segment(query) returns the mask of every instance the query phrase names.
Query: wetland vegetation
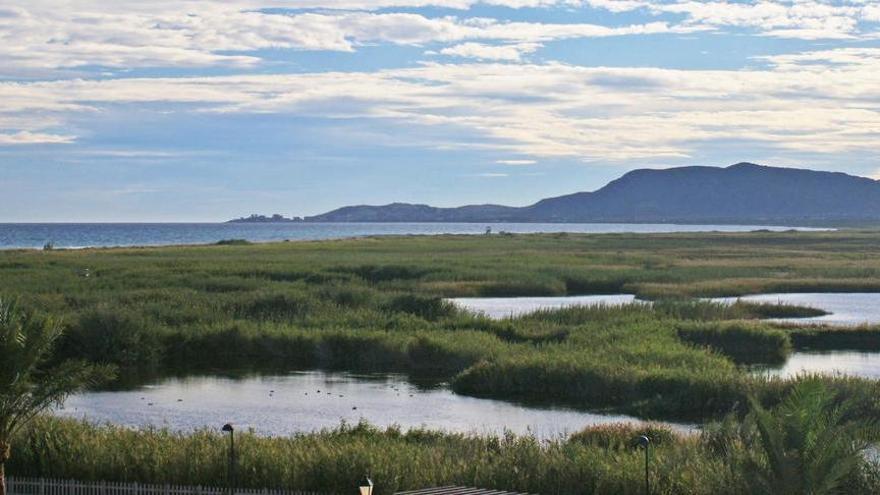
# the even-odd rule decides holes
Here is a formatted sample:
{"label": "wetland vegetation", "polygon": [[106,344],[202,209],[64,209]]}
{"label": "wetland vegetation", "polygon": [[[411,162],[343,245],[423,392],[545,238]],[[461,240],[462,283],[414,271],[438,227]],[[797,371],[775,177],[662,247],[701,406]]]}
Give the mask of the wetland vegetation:
{"label": "wetland vegetation", "polygon": [[[783,362],[792,349],[876,349],[880,328],[808,327],[760,319],[821,314],[818,309],[766,303],[716,303],[693,298],[789,291],[880,291],[880,232],[843,231],[721,234],[413,236],[270,244],[0,252],[0,293],[17,297],[21,305],[63,319],[67,329],[54,358],[78,358],[117,365],[122,372],[227,369],[241,367],[391,371],[444,379],[458,394],[557,403],[585,409],[623,412],[647,418],[702,421],[747,417],[750,402],[765,408],[781,407],[799,384],[820,382],[831,404],[845,404],[849,417],[880,418],[879,382],[850,377],[771,378],[750,373],[745,365]],[[627,449],[612,449],[587,434],[545,445],[526,438],[482,438],[427,432],[379,431],[362,426],[287,439],[245,438],[255,456],[266,456],[249,464],[254,479],[296,487],[333,489],[338,470],[373,458],[357,448],[384,452],[376,467],[394,488],[414,486],[407,468],[421,473],[418,484],[458,482],[548,493],[635,492],[640,454]],[[197,482],[222,467],[221,446],[213,433],[138,432],[47,418],[36,424],[23,442],[31,450],[10,466],[27,473],[99,478],[113,472],[114,445],[139,444],[126,479],[169,476]],[[737,487],[730,457],[710,455],[705,433],[700,440],[681,438],[658,450],[662,493],[726,493],[719,486]],[[565,308],[498,320],[462,311],[445,297],[553,296],[631,293],[654,303]],[[183,474],[163,464],[165,457],[201,455],[217,461]],[[272,466],[276,454],[296,459],[292,467]],[[79,471],[66,461],[82,454],[89,459]],[[425,468],[393,467],[404,458]],[[438,454],[451,460],[435,463]]]}

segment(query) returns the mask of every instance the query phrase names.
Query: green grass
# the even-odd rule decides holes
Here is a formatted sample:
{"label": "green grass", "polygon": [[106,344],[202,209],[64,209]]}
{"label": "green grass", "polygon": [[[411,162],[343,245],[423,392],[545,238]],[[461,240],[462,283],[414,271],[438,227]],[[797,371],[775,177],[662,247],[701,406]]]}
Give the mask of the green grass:
{"label": "green grass", "polygon": [[869,352],[880,352],[880,327],[873,325],[864,325],[853,327],[838,327],[816,326],[799,327],[789,324],[781,328],[788,333],[793,344],[797,349],[814,350],[853,350]]}
{"label": "green grass", "polygon": [[683,322],[677,326],[678,337],[685,341],[713,349],[730,358],[738,364],[783,363],[789,356],[792,345],[788,335],[784,331],[759,323],[739,321],[721,322],[704,322]]}
{"label": "green grass", "polygon": [[[258,367],[266,369],[317,368],[404,372],[447,379],[458,392],[482,396],[565,403],[579,408],[620,410],[661,418],[704,419],[723,415],[755,387],[776,391],[736,365],[747,362],[776,362],[785,356],[789,340],[796,348],[822,341],[827,345],[876,345],[870,332],[844,334],[775,330],[766,326],[724,322],[783,316],[814,316],[817,310],[793,306],[745,303],[723,304],[687,299],[692,296],[735,295],[766,290],[868,290],[880,281],[880,232],[661,234],[454,236],[409,236],[266,244],[226,243],[210,246],[0,252],[0,294],[18,295],[24,304],[63,318],[69,329],[57,355],[113,363],[126,368],[159,371]],[[653,307],[637,304],[620,307],[574,308],[497,321],[465,313],[442,299],[446,296],[559,295],[616,293],[623,291],[655,299]]]}
{"label": "green grass", "polygon": [[[742,415],[749,395],[772,407],[802,380],[819,380],[832,390],[838,402],[849,399],[858,418],[880,417],[880,381],[841,377],[767,378],[750,374],[742,364],[780,362],[792,348],[880,350],[880,328],[845,329],[756,322],[767,317],[817,316],[816,309],[785,305],[696,301],[694,297],[785,291],[880,290],[880,232],[826,233],[542,235],[395,237],[253,245],[234,241],[212,246],[0,252],[0,294],[18,296],[23,304],[65,319],[68,331],[55,356],[114,363],[125,369],[125,375],[250,368],[264,371],[314,368],[401,372],[448,381],[457,393],[630,413],[649,418],[701,421]],[[724,448],[731,432],[710,425],[702,435],[683,439],[658,425],[597,427],[547,443],[526,436],[480,437],[416,430],[409,432],[358,425],[284,439],[241,434],[240,480],[248,487],[280,487],[348,493],[365,471],[377,480],[379,493],[434,485],[461,484],[546,494],[640,493],[643,453],[632,446],[632,437],[646,433],[657,445],[652,481],[658,494],[749,493],[749,474],[737,469]],[[9,470],[12,474],[164,483],[216,484],[225,474],[225,440],[216,432],[175,433],[156,429],[136,430],[43,418],[18,438]],[[653,300],[653,304],[566,308],[497,321],[464,312],[441,298],[452,296],[569,295],[626,292]],[[847,485],[852,493],[878,492],[878,473],[870,469]]]}
{"label": "green grass", "polygon": [[[530,436],[478,436],[413,429],[405,432],[396,428],[380,429],[361,423],[309,434],[269,438],[242,431],[236,434],[239,485],[254,488],[285,488],[341,494],[352,493],[365,472],[375,480],[377,495],[433,486],[464,485],[547,495],[594,494],[642,494],[645,452],[633,442],[638,435],[647,435],[652,441],[650,478],[653,492],[659,495],[688,494],[716,495],[753,493],[749,472],[735,461],[742,452],[731,425],[710,425],[703,434],[681,436],[660,425],[606,425],[588,428],[569,437],[542,442]],[[7,468],[17,476],[214,486],[223,485],[227,471],[227,440],[219,431],[201,430],[191,433],[177,433],[162,429],[133,430],[109,425],[97,426],[73,420],[41,418],[15,438],[16,451]],[[880,486],[880,471],[866,463],[863,470],[845,481],[846,493],[876,493]]]}

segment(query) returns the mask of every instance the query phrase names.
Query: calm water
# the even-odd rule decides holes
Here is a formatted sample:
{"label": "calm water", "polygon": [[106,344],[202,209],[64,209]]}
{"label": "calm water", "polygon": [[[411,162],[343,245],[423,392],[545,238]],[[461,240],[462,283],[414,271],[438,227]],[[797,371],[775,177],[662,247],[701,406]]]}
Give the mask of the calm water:
{"label": "calm water", "polygon": [[629,304],[635,301],[635,296],[626,294],[610,295],[575,296],[553,297],[517,297],[495,298],[453,298],[449,300],[455,304],[468,310],[484,314],[492,319],[501,319],[507,317],[513,317],[545,309],[556,309],[574,306],[617,305]]}
{"label": "calm water", "polygon": [[[761,302],[778,302],[810,306],[830,311],[830,315],[814,318],[778,319],[784,321],[848,325],[866,323],[880,323],[880,294],[868,293],[811,293],[807,294],[775,294],[748,296],[740,299]],[[803,372],[834,374],[838,373],[875,379],[880,379],[880,352],[835,351],[831,352],[795,352],[783,366],[775,368],[763,368],[755,371],[778,376],[791,377]],[[541,309],[556,309],[570,306],[603,304],[614,305],[632,303],[637,299],[632,295],[603,295],[599,296],[489,298],[462,298],[450,299],[456,304],[469,310],[483,313],[495,319],[526,314]],[[738,298],[717,298],[718,301],[733,302]]]}
{"label": "calm water", "polygon": [[761,373],[767,373],[774,376],[792,377],[804,372],[830,374],[843,374],[874,379],[880,379],[880,353],[872,352],[842,351],[832,351],[828,352],[795,352],[782,367],[760,370]]}
{"label": "calm water", "polygon": [[[420,388],[398,375],[362,375],[308,371],[279,376],[263,376],[240,379],[217,377],[193,377],[166,380],[130,391],[91,392],[71,397],[57,414],[135,427],[151,425],[186,431],[202,427],[219,427],[227,422],[267,435],[284,435],[335,427],[343,420],[354,424],[362,418],[378,426],[400,425],[405,428],[424,426],[433,429],[482,434],[509,431],[520,434],[533,434],[541,438],[556,438],[595,424],[639,421],[632,417],[620,415],[603,415],[565,409],[527,407],[507,402],[456,395],[446,387]],[[693,426],[675,425],[682,430],[691,430]]]}
{"label": "calm water", "polygon": [[[245,239],[255,242],[290,240],[317,240],[379,235],[482,234],[488,225],[495,232],[527,233],[556,232],[583,233],[618,233],[622,232],[647,233],[712,231],[735,232],[763,229],[777,231],[790,229],[786,227],[709,225],[644,224],[555,224],[503,223],[499,224],[475,223],[267,223],[263,224],[187,223],[117,224],[72,224],[0,224],[0,249],[21,248],[41,248],[47,243],[67,248],[193,244],[206,244],[225,239]],[[828,230],[824,229],[797,229],[802,230]]]}
{"label": "calm water", "polygon": [[[775,294],[752,295],[740,297],[741,300],[756,302],[780,303],[805,306],[821,309],[831,313],[825,316],[806,318],[783,318],[774,321],[789,321],[801,323],[839,325],[880,324],[880,293],[781,293]],[[717,301],[732,302],[738,298],[718,298]]]}

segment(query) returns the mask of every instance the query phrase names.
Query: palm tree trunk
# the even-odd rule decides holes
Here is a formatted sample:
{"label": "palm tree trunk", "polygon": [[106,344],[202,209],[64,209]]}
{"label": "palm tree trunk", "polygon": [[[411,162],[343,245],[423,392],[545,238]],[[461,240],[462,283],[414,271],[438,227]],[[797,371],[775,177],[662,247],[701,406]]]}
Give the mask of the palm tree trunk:
{"label": "palm tree trunk", "polygon": [[0,495],[6,495],[6,487],[5,470],[4,463],[0,461]]}
{"label": "palm tree trunk", "polygon": [[7,491],[6,490],[5,466],[5,462],[9,459],[11,451],[11,446],[6,442],[0,440],[0,495],[6,495]]}

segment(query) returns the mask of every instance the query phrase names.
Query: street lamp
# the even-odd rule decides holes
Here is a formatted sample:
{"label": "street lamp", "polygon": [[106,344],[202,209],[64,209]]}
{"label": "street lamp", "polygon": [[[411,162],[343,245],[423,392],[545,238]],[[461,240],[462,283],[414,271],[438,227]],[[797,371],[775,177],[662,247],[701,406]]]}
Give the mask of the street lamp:
{"label": "street lamp", "polygon": [[234,426],[230,423],[226,423],[221,429],[222,432],[229,432],[230,444],[228,455],[228,464],[227,481],[229,492],[232,493],[235,485],[235,456],[234,433]]}
{"label": "street lamp", "polygon": [[642,446],[645,450],[645,495],[650,495],[649,472],[649,455],[650,439],[645,435],[640,435],[637,440],[640,446]]}
{"label": "street lamp", "polygon": [[359,485],[359,491],[360,495],[372,495],[373,491],[373,481],[367,476],[365,476]]}

